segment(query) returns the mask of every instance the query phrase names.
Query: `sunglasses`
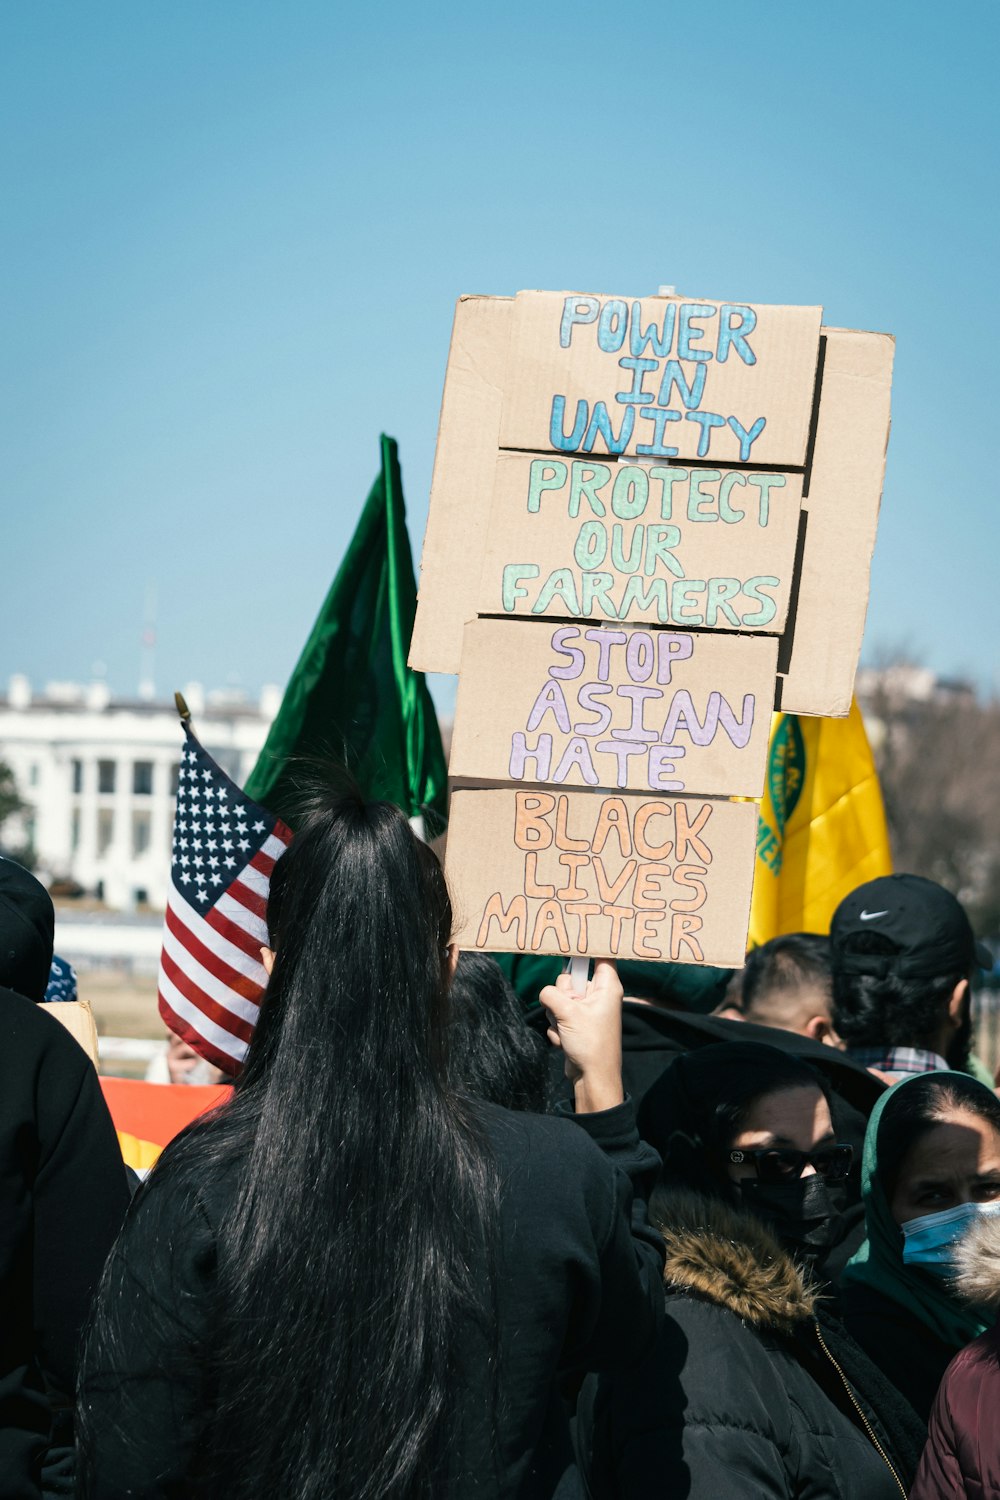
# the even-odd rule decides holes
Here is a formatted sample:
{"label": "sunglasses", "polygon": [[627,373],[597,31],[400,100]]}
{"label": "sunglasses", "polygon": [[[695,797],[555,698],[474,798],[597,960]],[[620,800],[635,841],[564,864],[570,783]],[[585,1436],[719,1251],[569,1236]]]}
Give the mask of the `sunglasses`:
{"label": "sunglasses", "polygon": [[848,1177],[853,1160],[853,1147],[848,1144],[837,1144],[808,1152],[777,1147],[742,1150],[733,1150],[728,1153],[728,1160],[737,1166],[749,1160],[753,1162],[758,1180],[771,1183],[780,1183],[799,1179],[807,1164],[812,1166],[817,1174],[827,1180],[839,1180]]}

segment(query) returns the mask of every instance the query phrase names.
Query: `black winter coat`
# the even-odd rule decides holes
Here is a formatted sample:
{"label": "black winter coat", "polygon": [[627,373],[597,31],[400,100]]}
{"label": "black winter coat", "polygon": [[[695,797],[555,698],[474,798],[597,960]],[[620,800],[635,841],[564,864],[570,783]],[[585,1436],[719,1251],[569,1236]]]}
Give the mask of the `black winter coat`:
{"label": "black winter coat", "polygon": [[[497,1284],[502,1402],[497,1445],[502,1470],[496,1475],[479,1421],[488,1404],[488,1352],[479,1331],[469,1328],[461,1350],[463,1400],[454,1414],[452,1459],[457,1476],[448,1500],[546,1500],[572,1491],[572,1444],[557,1386],[559,1374],[626,1367],[649,1352],[662,1314],[663,1239],[648,1224],[644,1197],[660,1165],[657,1154],[639,1142],[630,1103],[574,1121],[515,1113],[484,1104],[481,1116],[503,1180]],[[184,1177],[170,1171],[171,1147],[137,1195],[109,1268],[109,1289],[102,1315],[116,1353],[114,1367],[100,1368],[91,1352],[81,1376],[81,1395],[94,1437],[95,1475],[90,1500],[165,1500],[202,1493],[214,1398],[207,1373],[206,1346],[210,1343],[220,1228],[240,1187],[238,1163],[192,1190]]]}
{"label": "black winter coat", "polygon": [[23,996],[0,987],[0,1500],[36,1500],[42,1490],[42,1467],[48,1451],[46,1492],[72,1494],[70,1411],[75,1384],[79,1337],[105,1260],[123,1220],[130,1195],[117,1139],[92,1063],[63,1026]]}
{"label": "black winter coat", "polygon": [[896,1301],[861,1283],[846,1283],[840,1294],[840,1309],[845,1325],[855,1340],[903,1395],[926,1425],[943,1376],[950,1362],[963,1346],[947,1343],[936,1337],[921,1319]]}
{"label": "black winter coat", "polygon": [[793,1500],[900,1500],[913,1477],[922,1444],[922,1425],[833,1317],[822,1312],[815,1293],[769,1231],[757,1221],[718,1202],[683,1192],[672,1192],[654,1199],[654,1216],[662,1225],[667,1248],[667,1315],[653,1354],[626,1374],[586,1381],[577,1419],[580,1464],[591,1500],[629,1500],[652,1494],[695,1500],[748,1500],[766,1497]]}

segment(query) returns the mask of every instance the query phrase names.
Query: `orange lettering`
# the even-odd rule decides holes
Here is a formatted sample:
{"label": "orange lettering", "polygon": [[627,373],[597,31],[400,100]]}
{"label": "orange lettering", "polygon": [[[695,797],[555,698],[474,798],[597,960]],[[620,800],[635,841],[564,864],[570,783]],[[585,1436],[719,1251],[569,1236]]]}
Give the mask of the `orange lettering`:
{"label": "orange lettering", "polygon": [[531,950],[535,952],[540,951],[546,931],[554,932],[560,953],[566,954],[570,953],[570,945],[562,909],[556,901],[547,901],[540,906],[536,918],[531,941]]}
{"label": "orange lettering", "polygon": [[577,915],[579,919],[579,934],[576,945],[577,953],[585,953],[588,947],[589,923],[588,918],[601,915],[601,906],[596,903],[579,902],[566,906],[567,914]]}
{"label": "orange lettering", "polygon": [[533,851],[525,854],[524,877],[524,889],[525,895],[534,898],[552,898],[555,894],[554,884],[539,884],[537,880],[537,853]]}
{"label": "orange lettering", "polygon": [[670,961],[676,961],[680,959],[682,946],[687,945],[695,962],[704,962],[704,956],[701,946],[692,935],[704,926],[700,917],[684,915],[677,913],[672,916],[670,944]]}
{"label": "orange lettering", "polygon": [[656,908],[665,911],[668,901],[663,893],[662,881],[671,879],[671,871],[668,865],[661,863],[639,865],[633,897],[635,907]]}
{"label": "orange lettering", "polygon": [[609,951],[611,956],[616,956],[620,950],[621,940],[621,921],[633,918],[635,913],[633,907],[623,907],[612,904],[608,904],[603,907],[604,915],[611,918],[611,932],[609,942]]}
{"label": "orange lettering", "polygon": [[618,878],[613,882],[609,881],[601,857],[594,855],[593,863],[600,899],[604,902],[614,903],[625,889],[637,869],[637,863],[634,859],[629,861],[624,865]]}
{"label": "orange lettering", "polygon": [[703,906],[707,898],[707,889],[702,880],[696,877],[707,875],[707,871],[700,865],[685,865],[676,868],[674,876],[676,883],[689,889],[693,894],[683,899],[676,897],[670,902],[670,911],[697,911]]}
{"label": "orange lettering", "polygon": [[712,854],[707,844],[699,836],[712,815],[712,805],[708,803],[703,804],[694,823],[689,822],[688,804],[678,801],[674,803],[676,832],[676,858],[678,863],[682,863],[688,858],[687,847],[689,843],[694,851],[694,857],[706,865],[712,863]]}
{"label": "orange lettering", "polygon": [[535,849],[544,850],[551,845],[553,836],[551,827],[545,820],[555,805],[555,797],[547,793],[533,793],[517,792],[514,840],[517,847],[523,850]]}
{"label": "orange lettering", "polygon": [[555,843],[559,849],[571,851],[587,851],[590,846],[587,839],[576,839],[570,836],[567,829],[569,800],[567,796],[561,795],[557,798],[555,828]]}
{"label": "orange lettering", "polygon": [[618,840],[622,858],[628,858],[632,851],[627,810],[624,801],[618,797],[607,799],[602,803],[592,844],[593,851],[598,854],[602,852],[609,837],[613,831]]}
{"label": "orange lettering", "polygon": [[672,845],[670,839],[659,845],[653,845],[646,842],[645,833],[647,823],[656,816],[669,818],[671,809],[669,804],[661,804],[650,802],[642,805],[635,814],[633,832],[636,850],[646,858],[655,861],[664,860],[669,857]]}
{"label": "orange lettering", "polygon": [[652,960],[663,960],[662,950],[657,946],[655,940],[657,936],[656,925],[660,919],[655,915],[647,913],[637,913],[636,918],[633,944],[636,955],[641,958]]}
{"label": "orange lettering", "polygon": [[500,893],[496,892],[489,897],[476,938],[476,947],[483,948],[489,939],[490,922],[496,918],[501,933],[508,933],[516,923],[516,947],[523,952],[528,915],[527,901],[524,895],[517,895],[511,901],[509,907],[505,909]]}
{"label": "orange lettering", "polygon": [[577,883],[577,874],[580,868],[588,866],[590,862],[590,856],[585,854],[563,853],[559,855],[559,863],[569,871],[569,878],[565,886],[560,889],[555,893],[560,901],[567,902],[586,900],[588,892]]}

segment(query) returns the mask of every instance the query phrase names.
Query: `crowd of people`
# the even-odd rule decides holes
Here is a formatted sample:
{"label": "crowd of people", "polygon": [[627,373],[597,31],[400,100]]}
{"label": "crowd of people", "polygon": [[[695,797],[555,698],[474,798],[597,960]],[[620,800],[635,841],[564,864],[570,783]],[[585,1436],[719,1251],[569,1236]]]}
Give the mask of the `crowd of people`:
{"label": "crowd of people", "polygon": [[1000,1099],[974,1048],[969,984],[984,961],[961,903],[936,883],[902,874],[867,882],[840,903],[828,935],[786,934],[755,949],[737,975],[597,960],[584,991],[551,974],[525,1009],[531,960],[509,979],[492,957],[457,953],[442,868],[396,808],[341,794],[318,806],[274,868],[268,903],[267,989],[247,1059],[228,1099],[174,1139],[142,1186],[128,1179],[93,1067],[69,1034],[40,1009],[52,965],[52,902],[32,875],[0,859],[0,1500],[216,1497],[312,1500],[637,1500],[640,1495],[884,1500],[1000,1494]]}

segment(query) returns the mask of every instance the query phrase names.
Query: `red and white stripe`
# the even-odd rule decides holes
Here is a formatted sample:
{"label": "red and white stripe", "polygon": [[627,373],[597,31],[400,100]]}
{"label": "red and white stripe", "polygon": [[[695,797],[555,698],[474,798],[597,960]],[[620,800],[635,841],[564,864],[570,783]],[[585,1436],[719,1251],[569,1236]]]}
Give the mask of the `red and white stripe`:
{"label": "red and white stripe", "polygon": [[267,945],[266,906],[271,873],[277,859],[291,841],[292,833],[280,820],[262,847],[209,909],[199,913],[171,883],[165,920],[158,987],[160,1013],[168,1026],[205,1058],[232,1075],[240,1071],[255,1025],[267,979],[260,957],[260,948]]}

